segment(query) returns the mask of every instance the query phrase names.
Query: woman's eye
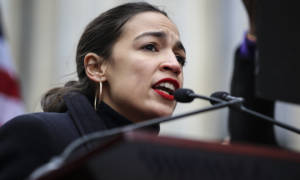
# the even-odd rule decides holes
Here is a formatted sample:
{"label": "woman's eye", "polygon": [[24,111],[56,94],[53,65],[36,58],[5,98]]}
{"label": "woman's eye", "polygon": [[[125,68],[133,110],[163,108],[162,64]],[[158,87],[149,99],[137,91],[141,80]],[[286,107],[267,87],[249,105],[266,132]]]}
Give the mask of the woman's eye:
{"label": "woman's eye", "polygon": [[148,44],[144,46],[143,45],[143,49],[154,52],[157,52],[158,51],[154,44]]}
{"label": "woman's eye", "polygon": [[176,57],[178,62],[183,66],[185,65],[186,61],[187,60],[183,57],[178,55]]}

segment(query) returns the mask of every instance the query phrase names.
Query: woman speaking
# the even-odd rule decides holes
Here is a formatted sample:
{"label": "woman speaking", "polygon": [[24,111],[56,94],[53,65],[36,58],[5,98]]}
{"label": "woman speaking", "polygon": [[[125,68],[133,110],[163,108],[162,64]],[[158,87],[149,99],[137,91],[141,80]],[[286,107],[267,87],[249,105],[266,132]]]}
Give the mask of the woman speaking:
{"label": "woman speaking", "polygon": [[[41,102],[44,112],[28,114],[16,117],[0,128],[0,179],[24,179],[37,167],[49,161],[50,158],[62,152],[66,146],[76,139],[93,132],[105,130],[159,117],[171,115],[176,105],[172,94],[177,89],[182,87],[183,79],[182,69],[185,63],[185,51],[180,39],[178,29],[163,11],[147,3],[128,3],[106,11],[88,24],[79,41],[76,54],[76,62],[78,81],[67,82],[65,86],[52,89],[46,93]],[[149,128],[158,132],[159,126]],[[86,150],[90,151],[87,145]]]}

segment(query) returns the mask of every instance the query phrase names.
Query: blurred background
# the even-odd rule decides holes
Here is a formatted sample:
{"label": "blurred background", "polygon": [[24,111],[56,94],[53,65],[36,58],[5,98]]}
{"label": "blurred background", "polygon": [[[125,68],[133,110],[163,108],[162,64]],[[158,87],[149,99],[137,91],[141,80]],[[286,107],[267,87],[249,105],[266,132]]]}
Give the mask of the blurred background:
{"label": "blurred background", "polygon": [[[122,3],[135,1],[121,0],[1,0],[2,24],[10,51],[12,65],[20,86],[20,97],[24,105],[24,112],[34,112],[41,111],[40,102],[42,95],[50,88],[63,85],[67,80],[76,79],[75,64],[75,52],[78,40],[86,25],[102,12]],[[229,91],[233,62],[234,51],[241,42],[248,27],[246,12],[240,0],[230,0],[226,1],[220,0],[148,0],[147,2],[154,4],[165,10],[178,27],[181,34],[181,39],[187,51],[187,64],[184,70],[184,87],[192,89],[199,94],[208,95],[215,91]],[[161,134],[165,135],[196,139],[204,141],[221,141],[228,137],[227,120],[228,109],[224,109],[163,124],[161,128]],[[276,102],[276,119],[300,128],[300,109],[298,105],[280,102]],[[276,136],[280,144],[290,149],[300,151],[300,136],[276,127]],[[178,104],[175,113],[176,114],[193,110],[210,105],[206,102],[198,100],[190,104]]]}

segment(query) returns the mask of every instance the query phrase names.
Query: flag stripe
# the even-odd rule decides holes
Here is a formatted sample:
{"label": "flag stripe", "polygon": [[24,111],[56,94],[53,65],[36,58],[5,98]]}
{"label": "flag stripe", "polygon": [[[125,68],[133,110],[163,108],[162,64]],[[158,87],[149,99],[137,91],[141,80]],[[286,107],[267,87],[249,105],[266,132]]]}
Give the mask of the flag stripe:
{"label": "flag stripe", "polygon": [[0,67],[0,93],[7,95],[5,96],[13,97],[19,99],[20,99],[20,97],[19,86],[17,82],[12,76],[8,74],[9,73]]}

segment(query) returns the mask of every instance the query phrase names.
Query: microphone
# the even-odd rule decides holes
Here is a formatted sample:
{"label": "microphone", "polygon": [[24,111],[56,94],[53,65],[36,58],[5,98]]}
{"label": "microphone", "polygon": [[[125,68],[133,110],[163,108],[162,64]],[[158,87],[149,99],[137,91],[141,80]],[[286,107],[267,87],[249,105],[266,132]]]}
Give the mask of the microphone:
{"label": "microphone", "polygon": [[[283,128],[291,131],[295,133],[300,134],[300,129],[298,129],[294,127],[287,124],[281,122],[277,120],[265,115],[247,108],[244,106],[242,104],[244,100],[243,98],[239,97],[235,97],[226,92],[223,92],[219,91],[221,92],[216,92],[211,95],[211,97],[223,100],[229,102],[238,100],[241,102],[228,106],[231,108],[235,110],[239,110],[240,111],[245,112],[256,117],[258,117],[273,124]],[[211,104],[215,104],[215,102],[211,101],[210,100]]]}
{"label": "microphone", "polygon": [[179,102],[187,103],[188,102],[192,102],[194,100],[195,96],[194,92],[192,90],[183,88],[181,88],[177,89],[174,93],[174,99]]}
{"label": "microphone", "polygon": [[[228,93],[227,92],[219,91],[220,92],[216,92],[212,93],[210,97],[216,98],[219,99],[226,101],[239,100],[242,102],[245,100],[241,97],[236,97],[232,96]],[[211,104],[215,104],[217,102],[211,101]]]}
{"label": "microphone", "polygon": [[[178,88],[174,93],[174,98],[177,102],[186,103],[192,102],[195,98],[203,99],[206,100],[210,101],[213,105],[217,103],[227,102],[218,97],[214,97],[212,96],[210,97],[204,96],[197,94],[195,94],[193,90],[185,88]],[[239,101],[242,99],[233,99],[231,100]],[[237,102],[233,103],[236,104]]]}

